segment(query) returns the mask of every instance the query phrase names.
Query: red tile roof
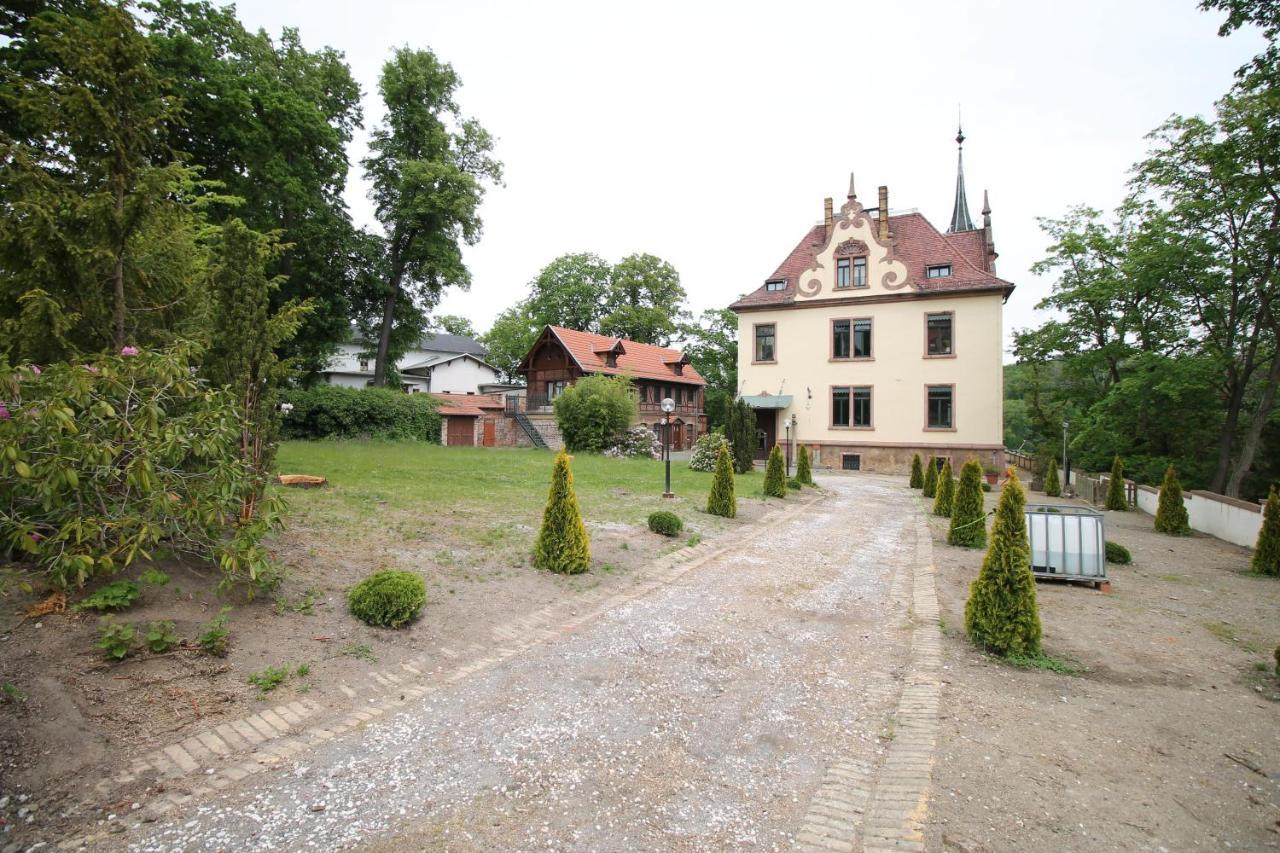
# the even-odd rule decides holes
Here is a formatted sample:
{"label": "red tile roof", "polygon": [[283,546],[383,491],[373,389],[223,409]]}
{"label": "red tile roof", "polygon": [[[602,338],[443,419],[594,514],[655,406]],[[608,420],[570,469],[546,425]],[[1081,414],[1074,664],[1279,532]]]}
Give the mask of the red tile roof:
{"label": "red tile roof", "polygon": [[[984,232],[980,230],[950,233],[941,233],[920,213],[907,213],[889,217],[893,257],[908,267],[908,283],[912,291],[923,293],[936,292],[972,292],[976,291],[1011,292],[1015,286],[985,270],[986,249]],[[786,286],[781,290],[769,291],[765,285],[737,300],[730,309],[758,306],[795,303],[797,281],[809,269],[826,242],[825,226],[819,223],[807,233],[767,281],[785,280]],[[926,278],[926,267],[950,263],[953,272],[949,277],[930,279]]]}
{"label": "red tile roof", "polygon": [[686,364],[681,375],[677,375],[671,365],[680,360],[683,354],[678,350],[621,339],[626,352],[618,356],[616,368],[607,366],[604,355],[616,344],[617,338],[555,326],[548,327],[585,373],[595,373],[632,376],[636,378],[657,379],[683,384],[706,385],[705,381],[691,364]]}
{"label": "red tile roof", "polygon": [[484,410],[503,409],[506,405],[501,398],[495,395],[440,393],[432,393],[431,396],[441,401],[440,414],[444,416],[479,416],[490,413]]}

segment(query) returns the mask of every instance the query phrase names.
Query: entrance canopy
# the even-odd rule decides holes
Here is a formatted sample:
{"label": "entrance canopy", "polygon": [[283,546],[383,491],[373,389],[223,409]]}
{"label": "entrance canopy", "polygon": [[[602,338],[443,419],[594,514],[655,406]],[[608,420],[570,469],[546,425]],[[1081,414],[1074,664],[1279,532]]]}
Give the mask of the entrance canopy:
{"label": "entrance canopy", "polygon": [[792,400],[792,395],[744,395],[740,398],[751,407],[757,409],[784,409],[790,407]]}

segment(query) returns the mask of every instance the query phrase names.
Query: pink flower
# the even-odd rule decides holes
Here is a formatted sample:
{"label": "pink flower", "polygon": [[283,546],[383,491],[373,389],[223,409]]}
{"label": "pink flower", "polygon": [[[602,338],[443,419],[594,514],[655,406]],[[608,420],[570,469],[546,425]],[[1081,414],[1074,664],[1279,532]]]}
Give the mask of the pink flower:
{"label": "pink flower", "polygon": [[0,402],[0,420],[7,419],[11,418],[11,414],[4,403],[5,402]]}
{"label": "pink flower", "polygon": [[30,537],[34,542],[38,543],[43,540],[44,537],[38,532],[33,531],[30,535]]}
{"label": "pink flower", "polygon": [[86,370],[92,374],[99,374],[99,369],[95,366],[87,364],[81,366],[83,366]]}
{"label": "pink flower", "polygon": [[41,375],[42,371],[40,367],[36,365],[30,365],[30,368],[33,373],[38,376]]}
{"label": "pink flower", "polygon": [[125,356],[135,356],[139,354],[139,348],[132,346],[125,346],[120,350],[120,355]]}

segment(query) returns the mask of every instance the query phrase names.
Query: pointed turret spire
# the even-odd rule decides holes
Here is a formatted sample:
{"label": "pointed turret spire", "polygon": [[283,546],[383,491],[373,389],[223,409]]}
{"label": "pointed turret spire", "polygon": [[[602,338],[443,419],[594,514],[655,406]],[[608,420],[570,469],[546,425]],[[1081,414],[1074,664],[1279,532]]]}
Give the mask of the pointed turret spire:
{"label": "pointed turret spire", "polygon": [[983,223],[984,227],[989,229],[991,226],[991,210],[988,195],[988,191],[984,189],[983,194],[983,207],[981,213],[983,217]]}
{"label": "pointed turret spire", "polygon": [[847,198],[849,200],[856,200],[856,195],[854,177],[854,173],[850,172],[849,187]]}
{"label": "pointed turret spire", "polygon": [[962,127],[958,127],[956,142],[958,146],[958,165],[955,200],[952,219],[948,232],[966,231],[976,229],[970,216],[965,189],[963,167],[963,143],[965,139]]}

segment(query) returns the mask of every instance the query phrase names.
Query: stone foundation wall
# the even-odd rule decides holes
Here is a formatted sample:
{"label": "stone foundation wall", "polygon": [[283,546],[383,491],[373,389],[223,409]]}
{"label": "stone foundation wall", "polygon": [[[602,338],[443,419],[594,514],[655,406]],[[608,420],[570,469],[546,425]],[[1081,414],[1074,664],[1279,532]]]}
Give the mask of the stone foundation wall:
{"label": "stone foundation wall", "polygon": [[860,464],[858,470],[879,473],[909,475],[913,455],[918,453],[926,465],[930,457],[950,458],[953,470],[957,471],[970,456],[976,457],[983,466],[1003,470],[1005,463],[1004,449],[935,446],[901,447],[887,447],[850,443],[846,444],[808,444],[815,465],[834,470],[843,470],[843,458],[846,454],[858,455]]}

